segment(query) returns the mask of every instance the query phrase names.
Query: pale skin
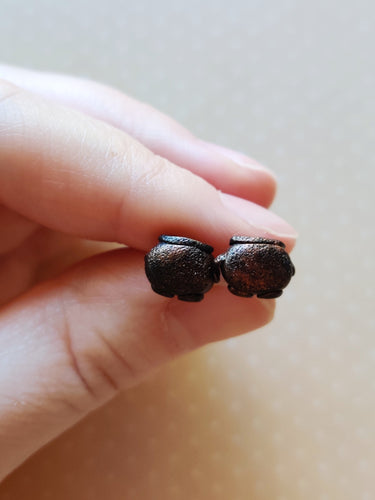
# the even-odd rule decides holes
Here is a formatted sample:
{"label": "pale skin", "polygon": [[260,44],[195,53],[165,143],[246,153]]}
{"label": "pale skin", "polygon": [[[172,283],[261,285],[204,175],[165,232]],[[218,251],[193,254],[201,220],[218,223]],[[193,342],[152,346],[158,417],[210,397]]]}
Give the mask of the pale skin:
{"label": "pale skin", "polygon": [[264,236],[283,240],[290,251],[297,237],[291,226],[267,209],[275,194],[276,182],[270,171],[244,155],[198,139],[174,121],[156,110],[106,86],[89,81],[59,75],[42,73],[0,65],[0,450],[0,481],[46,443],[123,390],[136,384],[173,358],[208,343],[251,331],[272,320],[275,304],[274,300],[244,299],[231,295],[224,286],[216,285],[199,304],[185,303],[154,294],[144,274],[144,254],[156,244],[159,233],[183,235],[203,241],[213,246],[217,255],[225,250],[232,235]]}

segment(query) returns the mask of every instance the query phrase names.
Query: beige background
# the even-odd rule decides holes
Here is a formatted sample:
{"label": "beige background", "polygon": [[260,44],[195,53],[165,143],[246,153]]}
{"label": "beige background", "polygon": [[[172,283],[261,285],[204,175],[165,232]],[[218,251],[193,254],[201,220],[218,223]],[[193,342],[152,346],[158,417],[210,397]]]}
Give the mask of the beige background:
{"label": "beige background", "polygon": [[279,302],[276,321],[259,332],[205,348],[166,367],[154,379],[120,397],[33,457],[0,487],[0,500],[30,499],[109,500],[375,500],[375,410],[374,229],[375,3],[371,0],[260,1],[153,0],[81,0],[58,2],[43,0],[2,0],[0,22],[0,59],[9,63],[82,75],[108,83],[167,112],[202,137],[249,153],[272,168],[279,177],[279,194],[273,209],[296,226],[301,237],[293,256],[297,269],[296,277]]}

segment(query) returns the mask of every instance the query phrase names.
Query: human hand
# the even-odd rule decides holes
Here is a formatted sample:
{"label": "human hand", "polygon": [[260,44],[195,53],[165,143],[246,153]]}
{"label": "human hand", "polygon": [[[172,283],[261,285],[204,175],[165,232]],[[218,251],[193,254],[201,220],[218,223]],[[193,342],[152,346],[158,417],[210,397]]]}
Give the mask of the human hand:
{"label": "human hand", "polygon": [[[210,342],[247,332],[266,324],[273,317],[274,301],[237,298],[221,286],[215,286],[198,305],[164,298],[152,292],[144,273],[144,253],[154,246],[160,233],[183,235],[209,243],[217,253],[224,251],[232,234],[259,235],[283,240],[290,250],[296,235],[290,226],[266,209],[274,195],[275,181],[268,171],[243,155],[199,140],[173,121],[155,110],[102,85],[79,79],[0,66],[0,167],[0,459],[0,480],[40,447],[111,398],[121,389],[134,385],[168,360]],[[128,247],[111,249],[113,241]]]}

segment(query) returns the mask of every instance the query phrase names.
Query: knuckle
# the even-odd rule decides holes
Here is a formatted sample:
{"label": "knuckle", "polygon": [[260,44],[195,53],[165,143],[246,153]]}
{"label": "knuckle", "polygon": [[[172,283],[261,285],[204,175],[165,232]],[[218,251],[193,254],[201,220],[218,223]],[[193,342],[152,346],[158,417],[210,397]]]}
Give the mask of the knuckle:
{"label": "knuckle", "polygon": [[170,167],[169,162],[165,159],[157,155],[151,155],[148,159],[146,167],[141,169],[135,173],[134,181],[135,185],[151,185],[155,183],[159,183],[162,179],[170,174]]}
{"label": "knuckle", "polygon": [[[74,376],[75,384],[78,388],[78,393],[82,402],[82,394],[84,397],[85,402],[84,407],[86,403],[96,399],[95,392],[88,380],[82,367],[80,355],[74,341],[74,331],[71,322],[70,316],[68,312],[69,306],[68,301],[61,301],[61,320],[59,324],[59,335],[62,339],[67,357],[67,364]],[[69,390],[69,400],[73,397]]]}
{"label": "knuckle", "polygon": [[0,104],[3,104],[10,99],[21,92],[21,90],[19,87],[8,81],[3,79],[0,79]]}
{"label": "knuckle", "polygon": [[121,352],[110,338],[107,332],[102,330],[96,325],[88,323],[84,333],[77,319],[77,314],[81,317],[82,306],[86,301],[90,302],[90,297],[87,296],[87,291],[74,289],[72,295],[65,298],[65,303],[62,307],[64,317],[61,323],[61,331],[68,360],[69,367],[73,370],[75,379],[78,384],[78,392],[83,393],[86,401],[85,406],[96,405],[113,396],[125,385],[131,385],[133,380],[137,377],[137,368],[133,366],[128,356]]}
{"label": "knuckle", "polygon": [[17,98],[23,91],[23,90],[10,82],[0,79],[0,148],[6,147],[10,151],[9,145],[13,143],[14,138],[23,134],[25,118],[24,113],[24,104]]}

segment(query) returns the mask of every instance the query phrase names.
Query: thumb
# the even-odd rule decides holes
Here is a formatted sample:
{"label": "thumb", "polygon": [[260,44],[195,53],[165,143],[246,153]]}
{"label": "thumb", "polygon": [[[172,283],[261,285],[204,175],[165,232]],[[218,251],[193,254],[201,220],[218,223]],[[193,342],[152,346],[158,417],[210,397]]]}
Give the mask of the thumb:
{"label": "thumb", "polygon": [[258,328],[272,319],[274,302],[255,299],[245,300],[229,294],[224,287],[217,286],[208,294],[203,302],[194,304],[167,299],[152,292],[144,274],[143,253],[128,249],[120,249],[96,256],[81,263],[56,279],[41,284],[0,310],[0,480],[42,446],[114,396],[117,392],[138,382],[168,360],[207,343]]}

